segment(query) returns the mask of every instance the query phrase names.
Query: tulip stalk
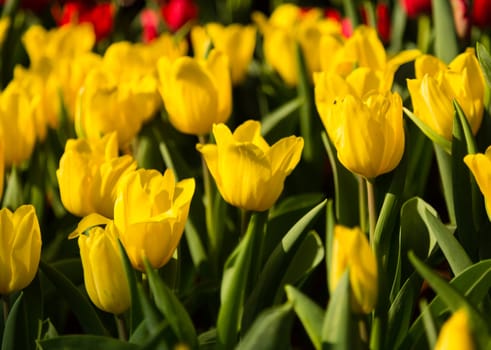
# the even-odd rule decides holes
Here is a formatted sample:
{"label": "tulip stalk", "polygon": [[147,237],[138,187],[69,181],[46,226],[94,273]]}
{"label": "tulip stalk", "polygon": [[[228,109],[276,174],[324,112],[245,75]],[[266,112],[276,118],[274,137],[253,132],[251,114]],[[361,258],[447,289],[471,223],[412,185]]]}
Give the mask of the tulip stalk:
{"label": "tulip stalk", "polygon": [[8,317],[9,311],[9,305],[8,296],[3,296],[1,297],[2,303],[3,317],[4,323],[5,323]]}
{"label": "tulip stalk", "polygon": [[363,177],[358,175],[357,177],[358,181],[358,185],[359,207],[359,213],[360,227],[364,233],[367,231],[367,224],[366,220],[367,216],[367,192],[366,185],[365,181]]}
{"label": "tulip stalk", "polygon": [[128,339],[128,336],[125,323],[124,316],[120,314],[121,315],[117,315],[115,314],[114,316],[117,328],[118,336],[119,339],[125,341],[129,340]]}
{"label": "tulip stalk", "polygon": [[369,235],[370,243],[373,250],[374,246],[374,237],[375,227],[377,219],[375,200],[374,186],[372,181],[366,178],[367,200],[369,228]]}

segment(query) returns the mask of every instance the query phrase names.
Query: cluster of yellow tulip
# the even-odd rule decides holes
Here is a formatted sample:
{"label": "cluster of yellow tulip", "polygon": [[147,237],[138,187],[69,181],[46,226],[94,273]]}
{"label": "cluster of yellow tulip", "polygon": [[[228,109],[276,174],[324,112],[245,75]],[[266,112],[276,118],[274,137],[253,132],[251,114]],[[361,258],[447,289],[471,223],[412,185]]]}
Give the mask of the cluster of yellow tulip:
{"label": "cluster of yellow tulip", "polygon": [[[96,308],[120,316],[127,313],[136,297],[128,276],[128,264],[154,282],[151,272],[181,258],[178,248],[184,233],[195,230],[191,219],[193,199],[201,194],[206,228],[195,239],[208,235],[204,245],[210,264],[209,274],[221,281],[216,297],[223,306],[215,318],[217,344],[223,348],[234,346],[246,330],[259,328],[249,327],[268,302],[264,284],[283,267],[288,271],[277,278],[281,291],[271,297],[271,303],[286,299],[287,314],[296,311],[317,349],[335,343],[330,333],[311,323],[324,317],[324,329],[348,314],[357,318],[356,336],[363,342],[371,341],[374,349],[383,348],[382,333],[386,329],[395,345],[408,341],[389,322],[402,299],[406,297],[416,300],[419,290],[409,294],[417,272],[431,283],[436,280],[417,259],[430,257],[440,236],[418,249],[429,251],[411,258],[402,234],[415,227],[448,233],[435,214],[432,228],[425,215],[431,212],[422,204],[386,208],[376,201],[374,187],[379,180],[397,170],[409,150],[411,132],[404,114],[437,146],[442,146],[448,157],[461,157],[451,165],[457,169],[464,162],[484,196],[486,213],[491,221],[491,145],[483,155],[473,147],[471,138],[479,132],[487,107],[486,81],[474,48],[468,48],[448,63],[414,48],[390,56],[373,27],[357,26],[349,37],[343,36],[340,22],[325,18],[319,9],[304,10],[292,4],[279,5],[269,17],[259,12],[252,13],[253,25],[208,23],[189,27],[189,42],[183,36],[164,33],[148,44],[120,41],[108,45],[102,53],[96,53],[94,30],[88,25],[69,25],[49,30],[34,24],[21,36],[30,66],[16,65],[12,79],[0,94],[0,198],[12,185],[16,169],[26,169],[38,145],[47,144],[52,130],[61,131],[62,151],[56,160],[55,187],[65,211],[77,221],[68,238],[77,239],[85,289]],[[303,234],[326,202],[321,203],[291,226],[283,241],[264,228],[286,188],[287,179],[302,161],[310,135],[300,130],[301,137],[283,133],[272,142],[265,136],[263,115],[239,122],[233,119],[236,88],[253,75],[266,73],[291,91],[305,83],[311,91],[311,114],[325,130],[312,131],[325,137],[325,146],[336,153],[330,164],[344,170],[357,185],[360,207],[355,220],[347,220],[331,208],[327,209],[326,242],[314,231]],[[0,209],[0,297],[11,295],[27,287],[38,273],[41,257],[41,228],[34,205],[19,203],[18,208]],[[149,125],[161,127],[166,123],[181,137],[194,137],[191,149],[201,161],[202,179],[195,172],[180,173],[165,159],[165,169],[142,167],[138,158],[142,130]],[[460,346],[471,350],[475,341],[472,308],[453,294],[451,301],[462,301],[442,328],[435,348],[446,349],[453,333],[461,332]],[[327,311],[300,297],[290,284],[301,285],[320,260],[304,252],[327,258]],[[220,227],[229,224],[224,203],[241,210],[243,221],[252,213],[247,231],[240,227],[236,243],[230,251],[223,248]],[[454,148],[458,126],[469,128],[465,152],[461,155]],[[455,275],[472,266],[464,248],[461,263],[449,262]],[[414,61],[415,78],[396,79],[399,68]],[[252,73],[259,42],[265,70]],[[450,226],[463,232],[459,217],[449,206]],[[186,323],[168,320],[179,341],[188,341],[176,327]],[[445,258],[460,243],[440,244]],[[404,216],[414,205],[420,216],[410,221]],[[10,21],[0,20],[0,43]],[[378,210],[394,217],[386,227]],[[389,228],[405,220],[410,222],[409,228]],[[334,311],[328,298],[336,299],[342,305]],[[303,262],[298,268],[283,261]],[[403,179],[400,189],[412,181]],[[380,237],[389,229],[392,237]],[[409,311],[404,322],[409,330]],[[285,217],[304,207],[291,209]],[[268,247],[267,239],[278,239]],[[461,114],[465,120],[455,121]]]}

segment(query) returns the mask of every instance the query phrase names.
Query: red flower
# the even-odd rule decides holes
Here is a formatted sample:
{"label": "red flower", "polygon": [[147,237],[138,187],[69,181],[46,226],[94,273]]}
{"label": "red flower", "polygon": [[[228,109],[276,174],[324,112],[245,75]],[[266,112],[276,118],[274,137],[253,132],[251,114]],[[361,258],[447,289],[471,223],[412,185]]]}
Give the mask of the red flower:
{"label": "red flower", "polygon": [[67,1],[60,10],[59,8],[53,8],[53,15],[56,21],[59,26],[71,23],[91,23],[94,29],[97,41],[107,37],[111,32],[113,27],[114,7],[111,3],[91,4],[85,1]]}
{"label": "red flower", "polygon": [[141,11],[140,19],[142,27],[142,39],[145,44],[155,39],[158,35],[159,18],[159,14],[155,11],[151,9],[145,9]]}
{"label": "red flower", "polygon": [[477,26],[481,28],[491,27],[491,0],[473,0],[472,23]]}
{"label": "red flower", "polygon": [[427,14],[431,13],[431,0],[401,0],[402,6],[406,13],[408,17],[413,18],[415,18],[423,14]]}
{"label": "red flower", "polygon": [[161,10],[163,18],[168,28],[172,31],[176,31],[180,28],[187,22],[194,19],[198,17],[198,8],[196,4],[191,0],[170,0],[162,6]]}
{"label": "red flower", "polygon": [[381,39],[384,43],[388,43],[390,40],[391,30],[391,26],[390,17],[391,19],[389,8],[387,4],[379,3],[381,4],[377,4],[376,10],[377,30],[379,35]]}

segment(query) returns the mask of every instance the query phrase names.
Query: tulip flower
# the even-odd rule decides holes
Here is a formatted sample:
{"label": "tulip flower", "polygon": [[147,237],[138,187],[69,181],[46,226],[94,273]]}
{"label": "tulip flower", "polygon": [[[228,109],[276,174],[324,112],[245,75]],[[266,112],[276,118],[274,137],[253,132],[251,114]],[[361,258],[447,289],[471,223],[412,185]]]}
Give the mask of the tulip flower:
{"label": "tulip flower", "polygon": [[399,163],[404,151],[404,133],[401,97],[396,93],[374,93],[364,97],[363,99],[354,95],[348,94],[339,98],[333,98],[330,106],[326,106],[326,101],[317,104],[323,124],[337,151],[339,161],[349,170],[368,179],[372,179],[379,175],[392,171]]}
{"label": "tulip flower", "polygon": [[285,179],[294,169],[300,160],[304,142],[301,137],[292,136],[281,139],[270,147],[260,134],[261,125],[258,121],[248,120],[242,124],[232,133],[226,125],[222,124],[214,125],[213,132],[216,144],[198,144],[197,149],[203,156],[207,166],[217,185],[219,192],[227,203],[246,210],[259,211],[264,211],[273,206],[282,192]]}
{"label": "tulip flower", "polygon": [[30,101],[26,92],[17,84],[9,84],[5,90],[0,94],[0,129],[4,142],[5,164],[8,168],[13,165],[19,165],[29,159],[34,149],[36,134],[33,113],[33,109],[35,105],[35,101]]}
{"label": "tulip flower", "polygon": [[252,59],[255,47],[256,37],[256,30],[252,25],[244,26],[237,24],[233,24],[228,26],[224,26],[218,23],[208,23],[205,27],[197,26],[192,29],[191,34],[195,56],[203,58],[211,42],[214,48],[223,52],[227,55],[229,59],[232,83],[235,85],[241,83],[245,78],[247,73],[247,69]]}
{"label": "tulip flower", "polygon": [[186,179],[176,182],[173,172],[167,168],[163,175],[156,170],[139,169],[126,175],[120,185],[114,208],[114,222],[120,236],[121,241],[133,266],[140,271],[145,271],[144,258],[148,259],[153,268],[159,268],[168,262],[174,253],[182,235],[187,218],[191,201],[195,188],[194,178]]}
{"label": "tulip flower", "polygon": [[158,61],[158,69],[161,85],[160,92],[171,123],[178,130],[183,133],[195,135],[204,135],[210,132],[214,123],[226,122],[230,116],[232,105],[232,92],[228,59],[226,55],[216,50],[212,50],[206,60],[187,57],[179,57],[172,63],[168,58],[164,57]]}
{"label": "tulip flower", "polygon": [[0,144],[0,200],[1,200],[3,193],[5,178],[5,151],[4,139],[2,135],[2,133],[0,133],[0,139],[1,137]]}
{"label": "tulip flower", "polygon": [[0,45],[2,45],[5,40],[8,30],[10,26],[10,18],[8,17],[3,17],[1,18],[0,19]]}
{"label": "tulip flower", "polygon": [[336,225],[334,229],[334,234],[332,250],[332,256],[330,264],[329,287],[330,292],[333,293],[346,269],[349,269],[349,278],[352,294],[352,311],[358,313],[368,313],[372,311],[376,305],[378,293],[378,280],[377,263],[373,252],[364,233],[358,227],[350,228],[340,225]]}
{"label": "tulip flower", "polygon": [[330,33],[340,34],[341,27],[337,25],[327,25],[326,22],[334,22],[334,20],[322,18],[322,13],[319,9],[313,8],[306,12],[297,6],[290,3],[286,3],[276,7],[268,20],[261,12],[253,12],[253,20],[258,26],[263,35],[263,49],[266,60],[280,76],[287,85],[294,86],[298,83],[297,61],[296,46],[300,45],[305,60],[307,69],[309,73],[308,76],[311,77],[312,73],[320,70],[320,57],[318,53],[321,38],[323,33],[327,31]]}
{"label": "tulip flower", "polygon": [[130,292],[117,239],[117,234],[112,221],[106,225],[104,229],[98,226],[91,228],[87,234],[82,234],[78,236],[78,242],[83,269],[85,285],[88,294],[93,303],[100,309],[107,312],[119,315],[126,311],[130,305]]}
{"label": "tulip flower", "polygon": [[491,4],[490,0],[475,0],[471,2],[472,6],[471,23],[481,28],[491,28],[491,11],[489,11]]}
{"label": "tulip flower", "polygon": [[168,28],[173,32],[179,30],[182,26],[188,22],[197,18],[198,16],[198,7],[193,0],[171,0],[161,7],[161,13],[164,20]]}
{"label": "tulip flower", "polygon": [[0,295],[6,295],[20,290],[28,286],[34,278],[38,269],[40,258],[42,241],[40,228],[34,207],[31,205],[22,205],[13,212],[6,208],[0,209]]}
{"label": "tulip flower", "polygon": [[415,18],[421,15],[430,14],[432,9],[431,4],[431,0],[402,0],[401,2],[402,6],[408,17],[413,18]]}
{"label": "tulip flower", "polygon": [[456,99],[462,108],[469,122],[473,133],[476,134],[481,124],[484,108],[483,104],[485,85],[481,70],[473,49],[469,48],[453,60],[448,67],[436,57],[425,55],[418,58],[415,63],[416,79],[408,79],[407,83],[413,106],[414,114],[434,131],[448,140],[452,137],[453,120],[454,110],[452,100]]}
{"label": "tulip flower", "polygon": [[112,133],[101,138],[92,140],[84,139],[71,139],[67,141],[64,153],[60,159],[59,168],[56,173],[60,190],[61,199],[64,206],[70,213],[82,217],[92,213],[98,213],[112,219],[118,184],[123,175],[136,169],[136,162],[130,155],[118,156],[118,145],[116,133]]}
{"label": "tulip flower", "polygon": [[459,309],[444,323],[440,331],[434,350],[470,350],[477,349],[470,327],[470,322],[469,317],[465,309]]}
{"label": "tulip flower", "polygon": [[64,3],[62,7],[53,7],[53,16],[58,26],[62,26],[68,24],[88,23],[93,26],[96,39],[96,41],[100,41],[111,34],[113,26],[113,20],[115,12],[115,6],[111,3],[90,3],[90,1],[79,1],[68,1]]}
{"label": "tulip flower", "polygon": [[489,218],[491,221],[491,146],[489,146],[484,154],[480,153],[467,155],[464,157],[464,161],[471,171],[477,183],[480,190],[484,196],[486,209]]}

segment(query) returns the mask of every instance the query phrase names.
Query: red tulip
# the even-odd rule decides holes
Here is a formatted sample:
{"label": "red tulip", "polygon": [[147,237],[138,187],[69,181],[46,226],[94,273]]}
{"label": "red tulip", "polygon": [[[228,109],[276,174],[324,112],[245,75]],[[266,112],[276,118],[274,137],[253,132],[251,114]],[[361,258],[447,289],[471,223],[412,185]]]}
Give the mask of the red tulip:
{"label": "red tulip", "polygon": [[487,28],[491,27],[491,0],[473,0],[472,23],[477,26],[481,28]]}
{"label": "red tulip", "polygon": [[377,5],[376,10],[377,30],[379,35],[381,39],[384,43],[388,43],[390,41],[391,29],[391,23],[390,21],[391,17],[388,5],[381,3]]}
{"label": "red tulip", "polygon": [[163,18],[168,28],[172,31],[176,31],[180,28],[187,22],[191,20],[196,19],[198,15],[198,8],[196,4],[191,0],[170,0],[162,6],[161,10]]}
{"label": "red tulip", "polygon": [[141,11],[140,18],[142,29],[142,41],[145,43],[151,42],[153,40],[158,37],[159,33],[158,29],[159,23],[159,15],[156,11],[147,8]]}
{"label": "red tulip", "polygon": [[427,14],[431,13],[431,0],[401,0],[402,6],[406,13],[408,17],[413,18],[415,18],[423,14]]}
{"label": "red tulip", "polygon": [[56,21],[59,26],[70,23],[91,23],[93,26],[97,41],[98,41],[106,37],[111,33],[113,26],[114,6],[110,3],[91,4],[85,1],[69,1],[64,4],[62,8],[53,8],[53,15]]}

